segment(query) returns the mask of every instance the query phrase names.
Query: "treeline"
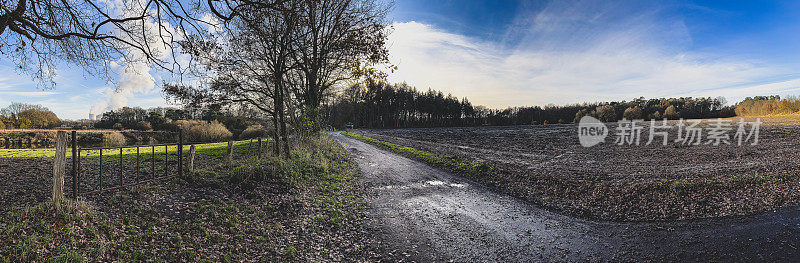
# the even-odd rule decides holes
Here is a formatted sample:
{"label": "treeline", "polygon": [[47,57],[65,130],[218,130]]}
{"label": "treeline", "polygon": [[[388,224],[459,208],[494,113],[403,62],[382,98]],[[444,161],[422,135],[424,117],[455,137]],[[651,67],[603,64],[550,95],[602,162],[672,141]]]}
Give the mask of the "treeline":
{"label": "treeline", "polygon": [[728,117],[735,116],[734,108],[725,104],[724,98],[694,98],[690,97],[649,99],[641,98],[630,101],[574,104],[561,106],[551,105],[546,106],[514,107],[503,109],[489,109],[485,107],[472,105],[467,98],[459,99],[449,94],[446,95],[439,91],[430,90],[423,92],[402,83],[393,85],[380,82],[369,82],[362,85],[353,85],[346,89],[329,104],[324,107],[324,113],[328,124],[336,128],[346,127],[351,123],[354,127],[375,128],[425,127],[496,125],[514,125],[572,123],[584,116],[593,116],[605,122],[611,122],[623,119],[685,119]]}
{"label": "treeline", "polygon": [[5,108],[0,109],[0,129],[43,129],[54,128],[60,126],[62,122],[55,113],[45,107],[38,105],[19,103],[12,102],[10,105]]}
{"label": "treeline", "polygon": [[449,94],[445,95],[439,91],[428,90],[427,92],[422,92],[405,84],[390,85],[382,82],[369,82],[364,85],[353,85],[343,91],[341,95],[334,99],[332,104],[324,106],[323,112],[328,124],[334,127],[341,127],[349,123],[359,127],[387,128],[404,127],[422,127],[471,125],[470,121],[484,118],[487,112],[485,108],[474,108],[466,98],[461,100]]}
{"label": "treeline", "polygon": [[775,95],[773,96],[764,96],[748,97],[736,105],[735,110],[737,116],[754,116],[777,115],[800,114],[800,98],[793,96],[781,99],[780,96]]}

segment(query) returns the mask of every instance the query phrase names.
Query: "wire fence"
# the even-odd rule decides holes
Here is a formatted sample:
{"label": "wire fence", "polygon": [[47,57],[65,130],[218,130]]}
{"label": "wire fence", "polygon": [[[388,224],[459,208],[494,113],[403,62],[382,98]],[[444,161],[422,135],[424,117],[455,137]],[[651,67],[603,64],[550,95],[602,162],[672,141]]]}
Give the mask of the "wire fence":
{"label": "wire fence", "polygon": [[[182,176],[187,173],[224,164],[232,164],[234,160],[256,157],[261,158],[267,148],[265,144],[268,140],[260,138],[245,140],[212,143],[184,142],[183,133],[176,133],[177,143],[170,143],[107,147],[79,148],[76,133],[72,131],[71,136],[63,136],[60,146],[53,149],[5,149],[0,152],[0,158],[29,157],[52,157],[55,177],[65,177],[62,181],[67,185],[66,190],[73,198],[115,190],[178,176]],[[60,144],[57,138],[56,145]]]}
{"label": "wire fence", "polygon": [[45,138],[46,139],[23,138],[19,138],[15,139],[11,138],[0,138],[0,148],[11,149],[18,149],[39,148],[43,148],[52,147],[56,144],[54,140]]}

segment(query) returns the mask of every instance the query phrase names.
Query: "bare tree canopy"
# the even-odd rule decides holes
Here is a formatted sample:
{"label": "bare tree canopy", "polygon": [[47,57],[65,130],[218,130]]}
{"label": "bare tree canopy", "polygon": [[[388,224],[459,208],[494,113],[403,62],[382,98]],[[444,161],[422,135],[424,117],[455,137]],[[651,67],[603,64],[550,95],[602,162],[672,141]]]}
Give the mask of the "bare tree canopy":
{"label": "bare tree canopy", "polygon": [[276,1],[228,0],[199,0],[186,2],[170,0],[0,0],[0,52],[14,63],[21,71],[32,74],[36,79],[51,84],[57,62],[63,61],[81,66],[90,74],[105,77],[112,63],[140,62],[149,63],[171,72],[182,72],[187,65],[183,65],[176,60],[175,42],[184,40],[189,36],[204,38],[212,19],[224,22],[236,17],[242,8],[249,7],[270,8]]}
{"label": "bare tree canopy", "polygon": [[305,115],[315,123],[319,121],[318,109],[325,91],[343,81],[365,76],[374,77],[379,74],[372,66],[381,63],[388,63],[388,52],[385,41],[388,36],[386,16],[389,8],[374,0],[346,0],[344,1],[307,1],[302,16],[303,22],[297,33],[303,36],[299,40],[296,59],[300,68],[298,82],[303,84],[295,89],[304,104]]}
{"label": "bare tree canopy", "polygon": [[276,2],[269,9],[254,5],[240,6],[227,21],[225,31],[216,39],[200,39],[192,38],[181,42],[183,49],[204,65],[198,72],[206,79],[202,84],[193,86],[169,83],[163,87],[167,96],[181,102],[198,106],[222,103],[242,103],[252,105],[271,115],[276,133],[275,142],[281,140],[288,154],[288,133],[287,122],[294,118],[294,129],[318,130],[318,110],[324,92],[344,81],[380,75],[373,66],[388,62],[385,41],[388,34],[385,17],[388,7],[374,0],[317,1],[288,0]]}
{"label": "bare tree canopy", "polygon": [[218,39],[212,40],[195,39],[183,42],[185,50],[205,64],[204,71],[212,73],[213,77],[207,78],[205,86],[195,87],[169,84],[164,86],[164,91],[170,96],[188,105],[205,106],[223,103],[241,103],[255,107],[272,116],[273,124],[275,128],[274,142],[282,142],[283,146],[274,148],[277,154],[282,147],[284,156],[288,155],[288,141],[285,112],[286,90],[286,76],[293,67],[291,56],[296,37],[293,33],[297,27],[300,1],[286,1],[279,4],[276,9],[268,9],[251,6],[228,25],[236,30],[229,30]]}

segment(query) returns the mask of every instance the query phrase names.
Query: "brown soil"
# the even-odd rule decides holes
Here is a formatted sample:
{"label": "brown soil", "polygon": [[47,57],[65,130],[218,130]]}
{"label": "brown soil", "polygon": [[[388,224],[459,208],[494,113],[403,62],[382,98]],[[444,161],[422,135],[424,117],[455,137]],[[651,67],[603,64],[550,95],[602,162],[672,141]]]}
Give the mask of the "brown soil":
{"label": "brown soil", "polygon": [[[800,162],[800,125],[797,118],[787,117],[763,118],[758,145],[739,145],[733,139],[731,145],[682,145],[671,141],[677,138],[676,127],[670,133],[667,147],[655,142],[647,147],[649,122],[643,124],[641,145],[616,145],[614,133],[616,124],[609,124],[610,133],[605,143],[589,148],[582,147],[579,143],[576,125],[437,128],[379,130],[362,130],[358,132],[366,136],[428,151],[454,156],[464,160],[487,162],[494,168],[493,174],[472,179],[532,202],[576,216],[605,220],[638,221],[686,219],[750,214],[797,203],[800,198],[800,186],[798,182]],[[735,133],[734,129],[729,132],[731,137]]]}

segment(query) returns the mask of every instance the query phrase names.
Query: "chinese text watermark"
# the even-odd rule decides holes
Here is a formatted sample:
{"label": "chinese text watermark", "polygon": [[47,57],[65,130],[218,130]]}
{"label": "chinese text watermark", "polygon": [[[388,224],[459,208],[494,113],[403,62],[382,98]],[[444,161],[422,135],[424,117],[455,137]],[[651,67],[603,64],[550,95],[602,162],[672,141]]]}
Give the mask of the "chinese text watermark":
{"label": "chinese text watermark", "polygon": [[[652,120],[648,121],[621,119],[613,130],[614,145],[643,145],[660,144],[665,146],[669,144],[690,145],[728,145],[735,144],[739,146],[748,144],[753,146],[758,144],[761,120],[747,121],[740,119],[736,122],[730,119],[715,119],[701,125],[704,120],[686,120],[682,119],[671,122],[665,119],[661,121]],[[589,147],[602,143],[609,134],[609,128],[599,120],[590,116],[585,116],[580,120],[578,128],[578,137],[582,146]],[[643,139],[642,134],[645,129],[648,135]],[[671,137],[672,133],[676,137]]]}

